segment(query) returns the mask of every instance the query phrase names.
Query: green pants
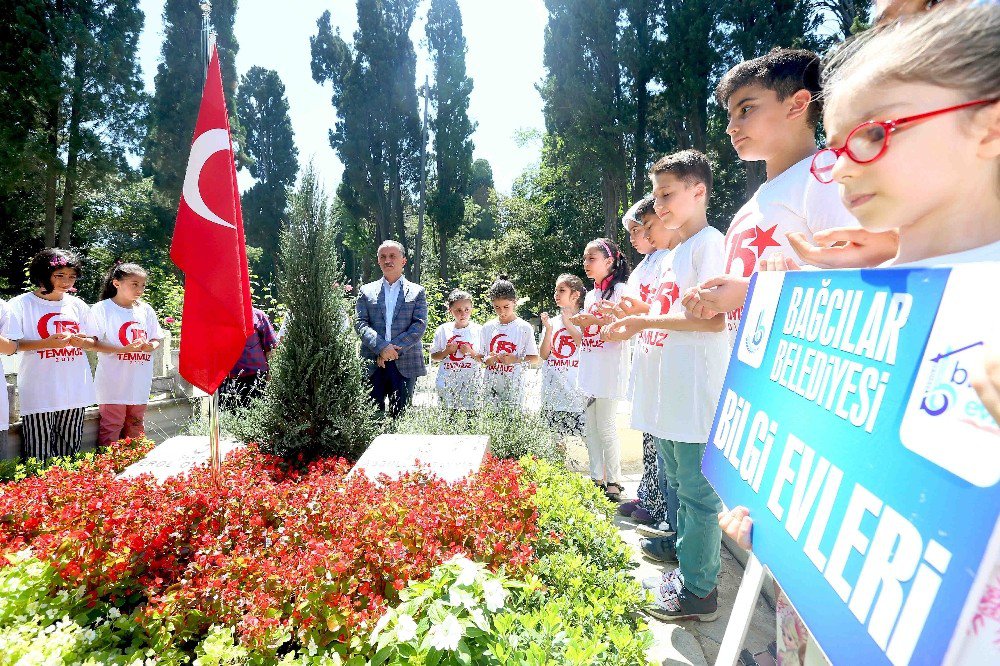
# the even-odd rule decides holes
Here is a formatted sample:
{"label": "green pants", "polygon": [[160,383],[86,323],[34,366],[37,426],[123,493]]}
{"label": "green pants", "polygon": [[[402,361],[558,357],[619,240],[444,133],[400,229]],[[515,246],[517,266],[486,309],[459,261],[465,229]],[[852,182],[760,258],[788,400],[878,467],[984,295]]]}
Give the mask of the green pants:
{"label": "green pants", "polygon": [[[706,445],[668,440],[653,437],[654,441],[665,464],[666,477],[665,482],[676,495],[678,503],[676,533],[676,551],[684,584],[689,591],[700,597],[706,597],[717,585],[717,579],[721,569],[721,531],[718,521],[718,514],[722,509],[722,502],[703,473],[701,465]],[[667,497],[668,488],[664,486],[661,491]]]}

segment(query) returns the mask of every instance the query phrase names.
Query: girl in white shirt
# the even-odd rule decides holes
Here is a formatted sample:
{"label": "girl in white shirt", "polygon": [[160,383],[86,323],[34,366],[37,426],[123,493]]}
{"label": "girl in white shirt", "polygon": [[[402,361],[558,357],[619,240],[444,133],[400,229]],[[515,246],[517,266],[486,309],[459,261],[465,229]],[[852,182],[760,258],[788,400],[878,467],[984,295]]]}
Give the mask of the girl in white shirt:
{"label": "girl in white shirt", "polygon": [[608,342],[600,338],[601,325],[612,321],[611,314],[626,291],[626,283],[630,270],[627,259],[614,242],[606,238],[597,238],[586,246],[583,257],[584,271],[595,285],[585,298],[584,311],[571,318],[571,323],[582,328],[582,339],[578,387],[589,399],[585,414],[586,436],[592,481],[603,489],[611,501],[618,501],[623,491],[621,482],[620,447],[617,432],[617,408],[619,399],[625,397],[628,377],[627,345],[620,342]]}
{"label": "girl in white shirt", "polygon": [[497,316],[482,327],[481,350],[485,367],[485,399],[487,408],[521,407],[523,399],[523,368],[525,364],[538,362],[539,358],[534,332],[530,324],[517,316],[517,298],[514,286],[506,275],[500,275],[487,292]]}
{"label": "girl in white shirt", "polygon": [[449,409],[471,410],[477,406],[477,389],[480,383],[481,340],[482,326],[471,320],[473,305],[472,296],[468,292],[456,289],[449,294],[446,303],[453,320],[438,326],[430,350],[431,359],[440,363],[437,374],[436,387],[442,405]]}
{"label": "girl in white shirt", "polygon": [[133,263],[117,263],[110,271],[105,281],[100,300],[92,309],[94,328],[98,338],[95,348],[100,354],[95,377],[96,392],[100,415],[98,446],[107,446],[124,437],[139,437],[144,435],[144,416],[150,395],[153,371],[152,354],[159,346],[164,335],[155,312],[150,305],[140,299],[146,287],[147,273],[141,266]]}
{"label": "girl in white shirt", "polygon": [[579,351],[582,340],[582,332],[568,320],[582,310],[586,292],[583,281],[574,274],[562,274],[556,280],[554,299],[561,313],[551,318],[546,311],[540,314],[543,327],[540,343],[540,356],[544,361],[542,368],[542,413],[549,426],[560,438],[585,435],[583,413],[586,407],[587,398],[578,389]]}
{"label": "girl in white shirt", "polygon": [[29,278],[36,290],[16,297],[9,302],[9,338],[18,340],[18,350],[23,352],[19,369],[18,380],[24,456],[42,459],[79,453],[82,441],[85,408],[94,403],[94,385],[89,363],[84,351],[93,348],[95,341],[88,305],[71,294],[81,273],[81,261],[73,252],[56,248],[48,248],[36,254],[29,266]]}

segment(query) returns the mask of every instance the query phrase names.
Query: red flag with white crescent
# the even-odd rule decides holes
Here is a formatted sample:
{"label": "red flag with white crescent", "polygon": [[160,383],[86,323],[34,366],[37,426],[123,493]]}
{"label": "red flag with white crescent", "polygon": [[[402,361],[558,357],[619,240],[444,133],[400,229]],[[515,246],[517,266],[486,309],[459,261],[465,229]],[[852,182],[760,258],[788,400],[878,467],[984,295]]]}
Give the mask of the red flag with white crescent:
{"label": "red flag with white crescent", "polygon": [[185,273],[185,285],[179,367],[180,374],[192,384],[208,393],[214,393],[239,359],[248,338],[254,330],[245,240],[234,158],[217,49],[213,49],[182,190],[171,248],[171,259]]}

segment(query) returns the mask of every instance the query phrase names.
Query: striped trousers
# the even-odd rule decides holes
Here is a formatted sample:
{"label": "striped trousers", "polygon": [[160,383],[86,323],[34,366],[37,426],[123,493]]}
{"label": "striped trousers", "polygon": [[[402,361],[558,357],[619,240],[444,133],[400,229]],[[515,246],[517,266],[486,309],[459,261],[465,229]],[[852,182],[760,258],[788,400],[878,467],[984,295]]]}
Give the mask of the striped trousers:
{"label": "striped trousers", "polygon": [[57,456],[68,456],[79,452],[81,448],[84,420],[84,407],[53,412],[36,413],[22,416],[23,457],[28,458],[46,459]]}

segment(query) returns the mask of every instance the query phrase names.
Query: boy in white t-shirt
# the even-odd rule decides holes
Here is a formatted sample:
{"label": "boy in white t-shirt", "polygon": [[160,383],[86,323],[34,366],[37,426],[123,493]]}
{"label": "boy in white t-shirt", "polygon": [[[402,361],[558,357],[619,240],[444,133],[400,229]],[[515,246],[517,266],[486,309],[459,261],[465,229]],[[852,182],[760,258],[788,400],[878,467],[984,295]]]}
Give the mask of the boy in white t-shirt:
{"label": "boy in white t-shirt", "polygon": [[[841,202],[836,185],[822,184],[810,175],[810,165],[817,148],[815,139],[816,127],[821,114],[819,56],[809,51],[798,49],[775,49],[764,56],[737,64],[723,78],[716,88],[716,100],[728,109],[729,121],[727,132],[738,155],[743,161],[765,161],[767,179],[735,215],[726,235],[724,271],[684,295],[684,305],[695,314],[711,317],[717,312],[726,312],[731,343],[735,340],[750,279],[759,262],[778,252],[793,257],[793,248],[786,235],[793,234],[807,244],[813,243],[815,234],[835,228],[858,227],[857,222]],[[865,265],[875,266],[890,258],[895,253],[895,239],[887,236],[866,248]]]}
{"label": "boy in white t-shirt", "polygon": [[[648,236],[644,224],[646,220],[656,218],[654,207],[655,199],[650,195],[635,203],[623,217],[622,222],[634,249],[644,257],[630,273],[626,287],[626,293],[618,304],[623,314],[646,314],[649,310],[649,305],[659,279],[661,266],[668,253],[678,242],[674,230],[666,230],[659,239],[663,244],[655,245]],[[644,530],[652,530],[646,535],[655,536],[666,536],[667,532],[676,521],[676,497],[664,498],[661,492],[657,475],[663,464],[657,464],[657,449],[651,434],[643,432],[642,450],[643,472],[636,494],[636,499],[619,505],[619,514],[629,517]],[[644,368],[638,366],[646,363],[648,349],[638,338],[634,345],[628,389],[628,400],[635,401],[636,377]]]}
{"label": "boy in white t-shirt", "polygon": [[[17,352],[18,346],[17,341],[21,336],[19,332],[15,334],[6,302],[0,298],[0,355],[11,355]],[[10,421],[9,412],[9,401],[8,388],[5,376],[0,366],[0,376],[3,380],[2,387],[3,394],[0,398],[0,452],[6,451],[8,444],[8,433]]]}
{"label": "boy in white t-shirt", "polygon": [[514,286],[505,275],[500,275],[487,292],[497,316],[483,326],[480,347],[485,367],[485,399],[487,408],[521,408],[524,396],[523,379],[524,364],[538,363],[539,358],[535,335],[531,325],[517,316],[517,298]]}
{"label": "boy in white t-shirt", "polygon": [[466,291],[455,289],[447,297],[446,304],[453,320],[440,325],[436,330],[430,349],[430,358],[439,363],[436,380],[436,388],[442,405],[449,409],[471,410],[478,406],[478,388],[481,382],[480,375],[482,326],[471,320],[473,305],[472,296]]}
{"label": "boy in white t-shirt", "polygon": [[663,576],[651,614],[664,620],[715,620],[718,612],[717,578],[721,569],[721,535],[717,515],[723,505],[700,468],[726,370],[729,349],[723,314],[705,320],[688,314],[678,300],[682,292],[722,270],[724,240],[722,234],[708,225],[706,209],[712,182],[711,167],[706,157],[698,151],[684,150],[660,159],[652,168],[656,212],[661,224],[678,230],[681,241],[664,263],[649,315],[629,315],[607,326],[602,335],[607,339],[623,340],[643,332],[667,332],[660,355],[659,372],[647,372],[636,386],[636,398],[642,395],[653,399],[633,402],[633,426],[652,434],[665,465],[667,482],[679,499],[675,540],[644,540],[642,547],[663,562],[676,558],[680,567]]}

